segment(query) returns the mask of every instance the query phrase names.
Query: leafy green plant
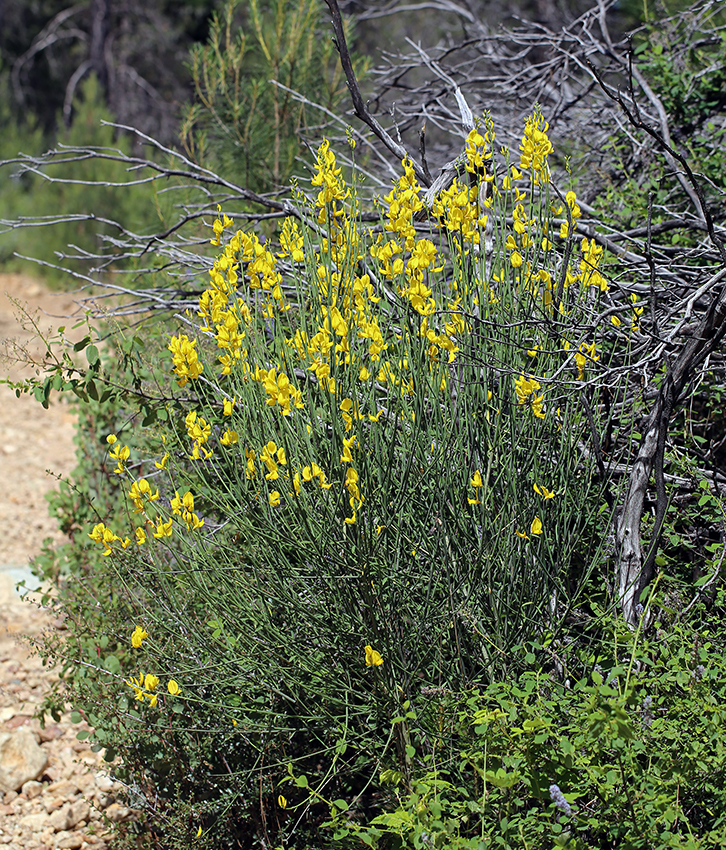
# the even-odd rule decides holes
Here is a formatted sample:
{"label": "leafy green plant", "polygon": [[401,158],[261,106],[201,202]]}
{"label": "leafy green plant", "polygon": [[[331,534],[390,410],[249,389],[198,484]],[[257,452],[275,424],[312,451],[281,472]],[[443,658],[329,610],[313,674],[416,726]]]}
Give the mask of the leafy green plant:
{"label": "leafy green plant", "polygon": [[320,4],[314,0],[295,3],[285,0],[263,3],[254,0],[249,4],[241,28],[235,25],[239,2],[228,0],[222,17],[214,16],[208,44],[193,49],[191,62],[196,101],[189,109],[182,129],[182,139],[194,158],[255,191],[267,191],[287,184],[301,147],[301,136],[309,126],[319,126],[321,114],[313,104],[334,112],[346,93],[335,47],[325,35]]}
{"label": "leafy green plant", "polygon": [[[330,825],[337,840],[355,839],[358,846],[476,848],[490,847],[651,848],[722,847],[725,804],[722,787],[726,761],[721,732],[725,712],[723,635],[715,620],[716,632],[680,626],[649,639],[639,633],[626,635],[611,623],[612,642],[593,657],[582,651],[566,655],[570,677],[566,683],[541,670],[524,673],[514,682],[497,682],[468,693],[443,692],[429,700],[438,704],[439,729],[430,729],[414,776],[407,781],[401,774],[381,772],[378,789],[393,798],[391,808],[363,827],[332,807]],[[540,656],[545,646],[537,643],[528,650]]]}

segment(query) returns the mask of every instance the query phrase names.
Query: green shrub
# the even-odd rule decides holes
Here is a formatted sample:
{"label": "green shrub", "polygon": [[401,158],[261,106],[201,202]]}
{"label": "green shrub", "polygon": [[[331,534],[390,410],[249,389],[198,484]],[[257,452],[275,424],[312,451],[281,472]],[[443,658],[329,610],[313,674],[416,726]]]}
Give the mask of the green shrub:
{"label": "green shrub", "polygon": [[414,710],[422,734],[435,723],[438,709],[424,697],[440,688],[457,692],[519,671],[523,642],[552,640],[606,562],[600,547],[609,518],[593,463],[581,448],[590,431],[581,398],[607,365],[628,363],[630,333],[639,316],[631,302],[604,311],[597,305],[608,288],[601,253],[588,239],[575,247],[570,223],[580,214],[574,194],[550,199],[546,124],[537,110],[527,124],[517,167],[506,152],[494,157],[494,130],[488,122],[470,134],[462,176],[436,200],[422,239],[413,224],[425,208],[409,162],[381,208],[381,227],[366,234],[358,222],[357,181],[347,187],[327,142],[320,148],[311,201],[296,191],[298,216],[284,221],[276,253],[220,213],[212,240],[220,252],[200,301],[197,339],[180,332],[168,344],[180,391],[173,399],[162,387],[146,415],[157,435],[115,431],[108,436],[109,465],[127,495],[126,506],[89,527],[110,602],[77,607],[66,675],[76,705],[95,727],[95,745],[123,758],[118,774],[156,807],[147,824],[165,846],[247,846],[254,840],[294,840],[297,846],[322,846],[319,830],[333,806],[362,821],[377,814],[382,799],[369,789],[382,768],[415,778],[417,730],[390,719]]}
{"label": "green shrub", "polygon": [[287,185],[304,144],[302,137],[310,127],[318,128],[323,114],[314,104],[334,114],[347,94],[335,46],[327,34],[327,21],[317,0],[260,2],[253,0],[247,5],[242,26],[235,26],[239,0],[230,0],[225,4],[224,15],[213,17],[208,44],[192,50],[191,63],[196,102],[188,109],[182,129],[182,138],[191,156],[206,166],[256,192],[270,191]]}
{"label": "green shrub", "polygon": [[[659,622],[654,639],[620,632],[612,622],[609,647],[606,634],[598,654],[567,652],[568,672],[578,678],[565,683],[540,669],[463,694],[443,691],[428,701],[438,705],[439,726],[420,738],[416,775],[405,781],[401,773],[381,772],[377,788],[393,802],[390,809],[362,828],[331,807],[331,825],[338,841],[355,838],[360,846],[381,847],[504,848],[551,847],[585,848],[712,848],[724,846],[726,750],[722,739],[726,708],[723,630],[717,621],[697,632],[680,625],[665,632]],[[405,716],[392,722],[411,724]],[[542,645],[532,650],[541,656]]]}

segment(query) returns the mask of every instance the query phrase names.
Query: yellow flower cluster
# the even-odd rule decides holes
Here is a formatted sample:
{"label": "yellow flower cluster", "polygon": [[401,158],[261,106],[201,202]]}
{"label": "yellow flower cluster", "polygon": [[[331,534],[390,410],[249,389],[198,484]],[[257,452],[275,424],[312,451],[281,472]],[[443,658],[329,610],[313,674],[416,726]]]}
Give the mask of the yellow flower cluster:
{"label": "yellow flower cluster", "polygon": [[175,497],[171,501],[172,514],[181,516],[186,525],[189,530],[197,530],[204,525],[204,520],[199,518],[194,511],[194,495],[188,490],[183,497],[180,497],[178,491],[175,491]]}
{"label": "yellow flower cluster", "polygon": [[416,179],[412,163],[407,157],[402,162],[404,172],[393,189],[384,199],[387,205],[387,222],[384,226],[385,231],[395,234],[403,243],[402,247],[408,250],[412,250],[416,236],[416,231],[413,222],[415,214],[424,208],[424,201],[419,197],[421,188]]}
{"label": "yellow flower cluster", "polygon": [[113,433],[106,437],[106,442],[113,447],[109,453],[109,457],[117,461],[117,465],[113,472],[116,474],[124,474],[126,470],[125,463],[130,458],[130,448],[127,446],[123,446],[118,442],[118,438]]}
{"label": "yellow flower cluster", "polygon": [[524,135],[520,147],[521,154],[520,159],[520,167],[526,171],[531,170],[534,184],[549,181],[549,171],[547,161],[548,156],[553,152],[553,147],[547,135],[549,127],[542,114],[540,108],[536,105],[534,114],[527,119]]}
{"label": "yellow flower cluster", "polygon": [[495,135],[491,126],[491,122],[488,122],[489,126],[483,137],[477,128],[473,128],[468,134],[465,148],[466,162],[466,170],[470,173],[482,177],[486,177],[486,163],[492,159],[491,149],[495,138]]}
{"label": "yellow flower cluster", "polygon": [[[156,675],[149,673],[141,673],[137,678],[132,677],[124,682],[134,690],[135,700],[142,703],[147,699],[151,708],[157,707],[158,699],[157,689],[160,681]],[[142,647],[143,641],[150,636],[143,627],[137,625],[132,633],[131,640],[132,646],[137,649]],[[170,679],[167,684],[167,691],[172,697],[180,694],[180,686],[174,679]]]}
{"label": "yellow flower cluster", "polygon": [[588,346],[586,343],[582,343],[575,355],[575,362],[578,369],[578,381],[584,380],[585,372],[585,368],[588,361],[595,362],[599,360],[599,356],[596,353],[596,347],[594,342]]}
{"label": "yellow flower cluster", "polygon": [[168,348],[172,355],[174,370],[177,375],[177,382],[180,387],[185,386],[189,380],[193,380],[199,377],[203,370],[203,365],[199,362],[196,350],[197,340],[191,340],[185,335],[171,338]]}
{"label": "yellow flower cluster", "polygon": [[[574,225],[577,220],[581,217],[581,210],[576,200],[576,195],[574,191],[571,190],[566,193],[566,202],[569,208],[571,217]],[[560,237],[565,240],[569,234],[569,221],[565,220],[560,227]],[[562,213],[563,208],[561,207],[555,210],[555,214],[558,215]]]}
{"label": "yellow flower cluster", "polygon": [[268,406],[280,406],[283,416],[289,416],[293,405],[299,409],[304,408],[300,390],[293,386],[284,372],[277,373],[275,368],[268,370],[257,367],[254,374],[254,379],[260,382],[264,388],[267,398],[266,402]]}
{"label": "yellow flower cluster", "polygon": [[304,241],[297,224],[292,218],[288,217],[284,219],[281,233],[279,238],[281,251],[276,255],[281,258],[290,257],[294,263],[302,263],[305,261],[304,246]]}
{"label": "yellow flower cluster", "polygon": [[211,435],[211,425],[194,411],[190,411],[185,418],[185,422],[189,438],[193,441],[193,445],[191,459],[200,459],[203,453],[205,461],[212,457],[212,451],[205,448],[205,445],[208,441]]}
{"label": "yellow flower cluster", "polygon": [[344,216],[343,202],[349,198],[350,193],[342,177],[342,170],[337,166],[334,153],[330,149],[330,142],[326,139],[321,144],[317,154],[316,173],[311,182],[313,186],[321,188],[316,200],[316,206],[319,210],[318,223],[325,224]]}
{"label": "yellow flower cluster", "polygon": [[515,388],[518,404],[523,405],[530,401],[533,414],[539,418],[544,418],[545,415],[543,407],[543,395],[536,396],[536,391],[542,387],[537,380],[533,378],[522,375],[515,380]]}
{"label": "yellow flower cluster", "polygon": [[344,523],[348,525],[352,525],[356,523],[357,515],[357,511],[362,505],[364,500],[359,488],[359,476],[357,471],[351,467],[347,469],[344,485],[349,495],[349,503],[353,516],[344,518]]}
{"label": "yellow flower cluster", "polygon": [[155,493],[152,493],[151,488],[148,482],[145,478],[141,478],[138,482],[134,482],[129,492],[129,496],[134,504],[134,513],[140,513],[145,512],[145,507],[149,502],[158,500],[159,496],[158,487]]}
{"label": "yellow flower cluster", "polygon": [[592,286],[597,286],[601,292],[608,292],[609,286],[598,270],[598,266],[603,254],[603,248],[596,243],[595,239],[588,240],[587,238],[582,238],[581,249],[582,257],[579,265],[580,279],[583,287]]}
{"label": "yellow flower cluster", "polygon": [[92,532],[87,536],[92,540],[103,545],[104,549],[103,556],[109,556],[112,552],[112,545],[116,542],[121,543],[122,548],[125,549],[132,543],[128,537],[123,539],[114,533],[102,522],[95,525]]}
{"label": "yellow flower cluster", "polygon": [[465,250],[461,242],[470,246],[479,245],[480,241],[479,229],[485,227],[487,222],[487,215],[481,215],[478,207],[479,191],[477,186],[465,187],[457,178],[448,189],[444,190],[435,201],[432,208],[432,212],[439,220],[444,229],[450,233],[460,235],[462,241],[454,241],[454,245],[462,254]]}

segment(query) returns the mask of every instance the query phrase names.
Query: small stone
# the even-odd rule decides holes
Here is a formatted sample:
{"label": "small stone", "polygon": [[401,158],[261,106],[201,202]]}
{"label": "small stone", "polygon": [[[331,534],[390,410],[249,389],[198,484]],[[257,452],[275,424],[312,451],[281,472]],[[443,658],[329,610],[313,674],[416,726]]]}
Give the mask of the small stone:
{"label": "small stone", "polygon": [[84,800],[81,800],[71,805],[68,821],[71,828],[74,827],[82,821],[86,821],[89,819],[90,811],[90,806],[88,802]]}
{"label": "small stone", "polygon": [[7,791],[18,791],[26,781],[37,779],[41,775],[47,764],[48,759],[46,752],[39,747],[30,729],[21,728],[14,732],[8,733],[0,733],[0,789]]}
{"label": "small stone", "polygon": [[4,804],[8,805],[15,801],[19,795],[17,791],[13,790],[14,791],[8,791],[4,796]]}
{"label": "small stone", "polygon": [[47,795],[44,795],[43,802],[46,812],[50,814],[52,812],[60,808],[64,805],[65,801],[63,798],[57,797],[51,797]]}
{"label": "small stone", "polygon": [[29,780],[23,784],[21,790],[22,792],[28,800],[32,800],[41,794],[43,790],[43,784],[35,780]]}
{"label": "small stone", "polygon": [[109,775],[100,772],[95,773],[95,784],[100,791],[107,792],[111,791],[114,786],[114,782]]}
{"label": "small stone", "polygon": [[63,735],[63,732],[57,724],[55,724],[38,730],[38,735],[41,743],[43,743],[55,740]]}
{"label": "small stone", "polygon": [[78,786],[75,781],[62,779],[64,780],[57,781],[48,786],[47,792],[65,798],[73,797],[78,794]]}
{"label": "small stone", "polygon": [[110,795],[103,792],[97,792],[94,797],[94,804],[100,809],[104,809],[111,805],[114,801],[114,797]]}
{"label": "small stone", "polygon": [[35,814],[29,814],[23,817],[19,821],[19,825],[28,829],[35,833],[39,832],[48,827],[48,815],[44,813],[37,813]]}
{"label": "small stone", "polygon": [[27,724],[31,719],[30,715],[20,714],[16,714],[10,719],[5,723],[6,728],[10,730],[16,729],[21,727]]}
{"label": "small stone", "polygon": [[130,810],[127,808],[117,803],[113,803],[104,811],[107,818],[114,822],[119,822],[125,820],[130,814]]}
{"label": "small stone", "polygon": [[84,842],[84,838],[82,834],[78,832],[72,832],[67,835],[57,840],[55,846],[61,850],[76,850],[81,847]]}
{"label": "small stone", "polygon": [[71,806],[66,804],[52,813],[48,817],[48,823],[58,832],[66,830],[72,825],[70,822],[70,816]]}

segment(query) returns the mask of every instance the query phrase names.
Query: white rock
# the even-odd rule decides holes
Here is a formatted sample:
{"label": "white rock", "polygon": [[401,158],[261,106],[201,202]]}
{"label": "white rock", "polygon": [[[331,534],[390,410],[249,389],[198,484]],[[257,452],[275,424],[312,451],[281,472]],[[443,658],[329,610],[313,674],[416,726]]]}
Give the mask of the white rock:
{"label": "white rock", "polygon": [[58,838],[55,843],[55,847],[59,850],[76,850],[81,847],[84,842],[84,838],[82,834],[78,832],[73,832]]}
{"label": "white rock", "polygon": [[95,784],[100,791],[107,792],[111,791],[114,786],[114,782],[109,775],[100,772],[95,773]]}
{"label": "white rock", "polygon": [[44,813],[27,814],[19,820],[19,825],[35,833],[39,832],[48,827],[48,815]]}
{"label": "white rock", "polygon": [[71,826],[70,819],[71,806],[66,804],[59,809],[51,813],[48,817],[49,824],[58,832],[67,830]]}
{"label": "white rock", "polygon": [[31,800],[40,795],[43,790],[43,784],[34,780],[29,780],[23,784],[21,790],[28,800]]}
{"label": "white rock", "polygon": [[80,800],[70,806],[69,823],[70,828],[75,827],[80,821],[88,821],[90,814],[90,806],[88,802],[84,800]]}
{"label": "white rock", "polygon": [[127,808],[117,803],[113,803],[105,810],[105,814],[112,822],[119,822],[127,818],[130,814],[130,810]]}
{"label": "white rock", "polygon": [[39,747],[32,732],[24,727],[10,733],[0,733],[0,788],[5,791],[18,791],[24,783],[30,780],[36,780],[41,774],[46,766],[48,761],[46,752]]}

